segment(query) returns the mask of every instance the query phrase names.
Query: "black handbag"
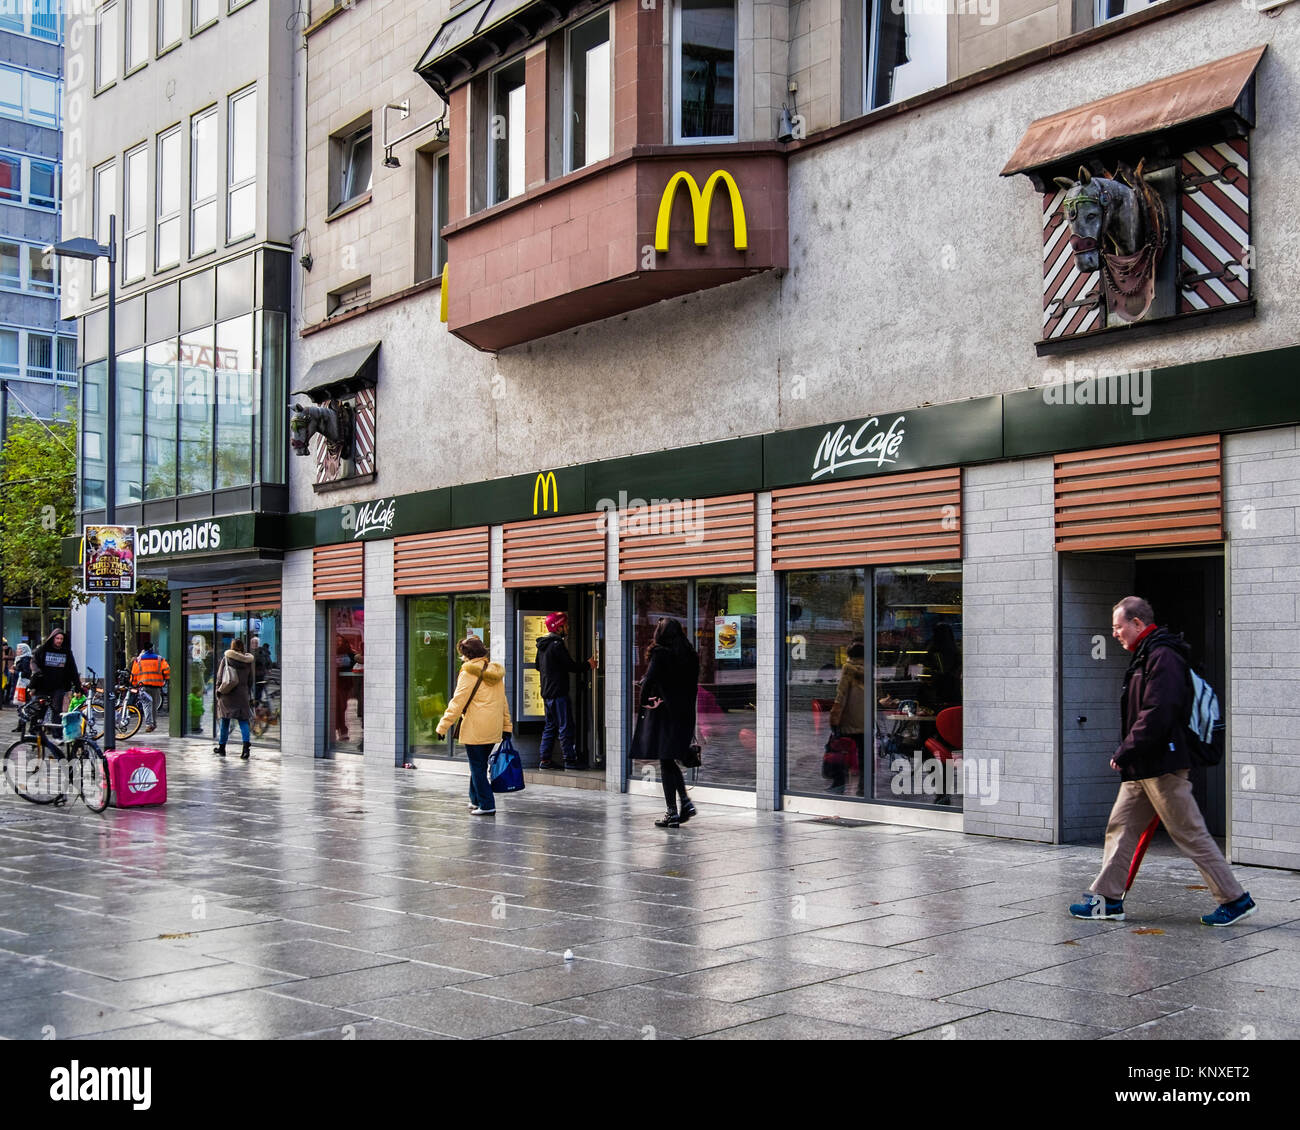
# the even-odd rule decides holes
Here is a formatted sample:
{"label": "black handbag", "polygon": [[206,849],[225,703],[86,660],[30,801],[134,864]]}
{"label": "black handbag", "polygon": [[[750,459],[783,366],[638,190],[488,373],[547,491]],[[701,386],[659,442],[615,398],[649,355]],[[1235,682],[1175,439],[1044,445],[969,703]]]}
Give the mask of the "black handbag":
{"label": "black handbag", "polygon": [[682,767],[692,769],[701,767],[702,763],[702,750],[700,745],[696,743],[692,743],[687,749],[686,753],[680,756],[675,759]]}

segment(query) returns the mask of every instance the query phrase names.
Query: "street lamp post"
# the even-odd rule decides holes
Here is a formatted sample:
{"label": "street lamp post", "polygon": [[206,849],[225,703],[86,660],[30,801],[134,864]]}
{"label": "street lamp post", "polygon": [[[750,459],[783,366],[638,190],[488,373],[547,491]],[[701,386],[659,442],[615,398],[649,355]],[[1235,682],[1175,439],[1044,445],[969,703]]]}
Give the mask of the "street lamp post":
{"label": "street lamp post", "polygon": [[[115,214],[108,217],[108,244],[100,244],[92,239],[81,237],[58,243],[47,249],[58,256],[93,261],[106,257],[108,264],[108,350],[105,433],[105,524],[112,525],[115,521],[116,457],[116,339],[115,312],[116,294],[115,275],[116,271]],[[103,646],[104,720],[103,748],[107,751],[115,750],[115,708],[113,699],[114,659],[113,631],[116,606],[115,594],[105,593],[105,621]]]}

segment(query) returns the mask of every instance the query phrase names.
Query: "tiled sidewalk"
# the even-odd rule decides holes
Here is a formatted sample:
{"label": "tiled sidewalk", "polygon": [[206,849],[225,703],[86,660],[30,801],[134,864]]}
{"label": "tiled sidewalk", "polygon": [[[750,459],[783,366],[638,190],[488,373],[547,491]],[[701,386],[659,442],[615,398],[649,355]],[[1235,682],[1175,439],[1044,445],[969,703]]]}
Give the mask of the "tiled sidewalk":
{"label": "tiled sidewalk", "polygon": [[1148,855],[1123,924],[1075,922],[1064,909],[1096,873],[1100,847],[1055,847],[703,805],[699,818],[677,831],[652,826],[661,806],[647,798],[538,786],[502,799],[495,818],[469,817],[463,778],[433,772],[366,769],[359,761],[313,762],[255,751],[253,761],[217,760],[204,742],[168,741],[169,803],[161,809],[36,808],[9,794],[0,800],[0,1036],[19,1038],[658,1038],[1181,1039],[1300,1038],[1300,876],[1286,871],[1238,869],[1262,909],[1244,927],[1211,931],[1196,920],[1213,905],[1196,871],[1166,847]]}

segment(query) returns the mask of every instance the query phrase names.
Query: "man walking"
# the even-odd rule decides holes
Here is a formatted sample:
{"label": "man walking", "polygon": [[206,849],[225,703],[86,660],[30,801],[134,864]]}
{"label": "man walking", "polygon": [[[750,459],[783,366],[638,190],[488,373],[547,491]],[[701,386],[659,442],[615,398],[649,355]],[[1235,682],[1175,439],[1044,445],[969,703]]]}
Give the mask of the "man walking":
{"label": "man walking", "polygon": [[[576,768],[577,762],[572,710],[569,698],[569,674],[582,671],[582,666],[570,656],[565,639],[568,630],[567,613],[557,611],[546,618],[545,624],[548,634],[537,639],[536,658],[545,713],[545,721],[541,738],[539,769]],[[564,764],[556,764],[551,757],[558,736]],[[597,659],[593,656],[586,662],[593,671],[597,665]]]}
{"label": "man walking", "polygon": [[1179,850],[1195,863],[1220,906],[1200,920],[1209,926],[1229,926],[1256,912],[1257,906],[1241,887],[1207,829],[1192,792],[1187,724],[1192,701],[1188,659],[1190,649],[1183,639],[1157,627],[1149,602],[1131,595],[1113,606],[1112,635],[1133,657],[1126,672],[1121,703],[1122,739],[1110,765],[1121,774],[1122,783],[1107,826],[1102,869],[1083,899],[1069,908],[1074,918],[1125,920],[1123,901],[1129,868],[1142,831],[1157,814]]}
{"label": "man walking", "polygon": [[161,688],[165,686],[170,676],[169,664],[152,647],[151,642],[146,641],[144,648],[138,657],[132,662],[131,673],[132,682],[140,688],[139,697],[144,716],[146,732],[151,732],[156,729],[155,718],[155,695],[161,695]]}

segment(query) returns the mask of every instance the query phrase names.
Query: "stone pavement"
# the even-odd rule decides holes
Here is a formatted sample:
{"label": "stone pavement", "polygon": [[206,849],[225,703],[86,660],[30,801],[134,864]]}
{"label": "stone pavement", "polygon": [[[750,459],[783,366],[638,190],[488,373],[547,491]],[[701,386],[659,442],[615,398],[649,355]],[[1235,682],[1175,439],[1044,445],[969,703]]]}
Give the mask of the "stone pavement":
{"label": "stone pavement", "polygon": [[205,742],[156,742],[169,749],[169,803],[160,809],[37,808],[12,795],[0,796],[0,1036],[25,1039],[288,1038],[559,1038],[1267,1039],[1300,1038],[1300,876],[1287,871],[1238,869],[1262,909],[1243,927],[1211,931],[1196,920],[1213,905],[1191,865],[1158,844],[1145,863],[1123,924],[1078,922],[1064,912],[1097,871],[1099,848],[1050,846],[703,805],[698,818],[677,831],[652,826],[661,807],[649,798],[534,786],[501,800],[496,817],[469,817],[463,777],[288,758],[258,750],[250,762],[216,759]]}

